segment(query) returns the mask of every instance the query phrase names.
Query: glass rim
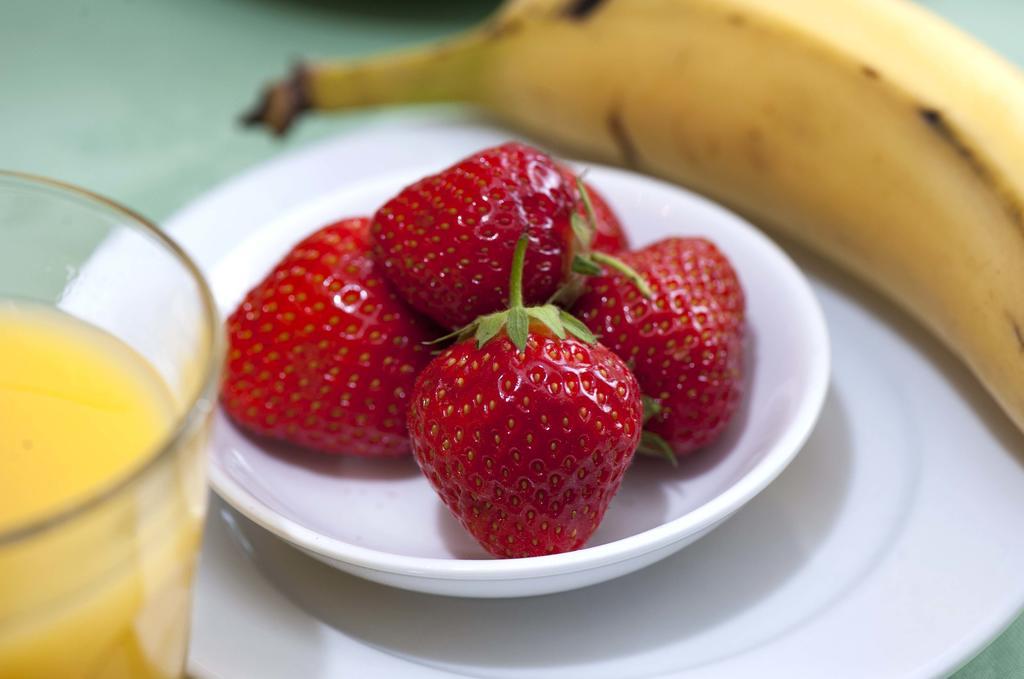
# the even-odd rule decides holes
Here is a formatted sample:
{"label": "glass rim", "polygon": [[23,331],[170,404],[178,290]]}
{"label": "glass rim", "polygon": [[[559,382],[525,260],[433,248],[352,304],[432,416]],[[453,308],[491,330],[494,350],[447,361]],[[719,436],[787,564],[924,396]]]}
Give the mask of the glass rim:
{"label": "glass rim", "polygon": [[158,245],[173,256],[196,283],[204,315],[209,323],[204,343],[209,349],[209,357],[203,369],[199,388],[188,399],[183,413],[149,453],[142,463],[124,476],[102,486],[95,492],[59,510],[0,531],[0,547],[25,540],[67,523],[117,496],[178,450],[182,442],[196,430],[215,403],[215,392],[224,350],[218,309],[208,284],[200,269],[180,245],[150,220],[133,210],[111,199],[77,185],[46,177],[17,171],[0,169],[0,181],[15,180],[40,187],[54,189],[87,201],[128,219],[133,227],[155,239]]}

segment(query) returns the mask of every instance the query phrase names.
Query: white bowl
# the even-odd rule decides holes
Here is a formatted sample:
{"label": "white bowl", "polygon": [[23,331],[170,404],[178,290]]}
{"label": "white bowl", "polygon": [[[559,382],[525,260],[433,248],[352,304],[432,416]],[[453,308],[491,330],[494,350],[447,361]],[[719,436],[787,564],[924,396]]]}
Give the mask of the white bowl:
{"label": "white bowl", "polygon": [[[747,383],[743,406],[721,441],[673,469],[659,459],[636,459],[599,529],[586,548],[570,553],[511,560],[491,559],[457,524],[419,473],[413,460],[379,461],[334,457],[255,442],[236,430],[222,414],[215,423],[210,472],[211,485],[221,497],[253,521],[328,565],[379,583],[434,594],[469,597],[515,597],[545,594],[587,586],[635,571],[675,552],[712,530],[767,486],[793,459],[808,436],[823,404],[829,373],[829,343],[822,311],[805,278],[782,250],[747,222],[700,196],[647,177],[608,168],[589,167],[588,178],[612,204],[637,247],[671,235],[703,235],[713,240],[734,263],[746,293],[748,309]],[[227,314],[293,243],[324,224],[341,217],[369,214],[400,188],[441,166],[443,162],[374,179],[327,195],[256,230],[212,270],[212,285],[221,311]]]}

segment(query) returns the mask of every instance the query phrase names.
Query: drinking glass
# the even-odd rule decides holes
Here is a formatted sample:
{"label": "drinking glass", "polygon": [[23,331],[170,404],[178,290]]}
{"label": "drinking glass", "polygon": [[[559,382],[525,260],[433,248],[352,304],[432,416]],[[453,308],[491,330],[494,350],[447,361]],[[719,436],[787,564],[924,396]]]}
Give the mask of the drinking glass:
{"label": "drinking glass", "polygon": [[217,311],[205,281],[184,252],[154,225],[133,212],[93,193],[51,180],[0,171],[0,299],[49,306],[98,327],[122,341],[147,360],[164,381],[171,395],[171,425],[160,444],[121,478],[115,478],[73,506],[0,532],[0,679],[67,678],[114,679],[183,676],[187,648],[191,586],[206,505],[204,457],[222,349]]}

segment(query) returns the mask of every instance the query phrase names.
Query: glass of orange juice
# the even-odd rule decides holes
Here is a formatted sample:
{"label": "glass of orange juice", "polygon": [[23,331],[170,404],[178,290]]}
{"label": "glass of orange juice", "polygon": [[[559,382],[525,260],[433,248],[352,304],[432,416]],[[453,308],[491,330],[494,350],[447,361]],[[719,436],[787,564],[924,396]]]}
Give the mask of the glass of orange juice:
{"label": "glass of orange juice", "polygon": [[220,328],[211,294],[194,264],[157,228],[133,212],[83,190],[38,178],[0,172],[0,679],[182,677],[187,649],[190,594],[206,501],[204,454],[221,355]]}

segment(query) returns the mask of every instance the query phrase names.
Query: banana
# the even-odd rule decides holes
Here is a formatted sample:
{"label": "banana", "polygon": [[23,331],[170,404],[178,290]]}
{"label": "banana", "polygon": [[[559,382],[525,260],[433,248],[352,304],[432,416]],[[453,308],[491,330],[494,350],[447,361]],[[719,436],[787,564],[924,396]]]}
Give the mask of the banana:
{"label": "banana", "polygon": [[819,252],[881,290],[931,330],[967,364],[1019,428],[1024,429],[1024,78],[1014,67],[940,19],[904,0],[510,0],[485,25],[442,44],[364,61],[325,62],[300,67],[290,77],[271,86],[250,119],[281,131],[304,109],[327,110],[406,102],[463,101],[476,104],[511,126],[584,158],[623,165],[686,185]]}

